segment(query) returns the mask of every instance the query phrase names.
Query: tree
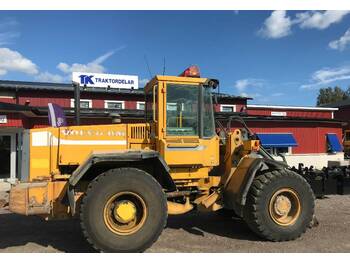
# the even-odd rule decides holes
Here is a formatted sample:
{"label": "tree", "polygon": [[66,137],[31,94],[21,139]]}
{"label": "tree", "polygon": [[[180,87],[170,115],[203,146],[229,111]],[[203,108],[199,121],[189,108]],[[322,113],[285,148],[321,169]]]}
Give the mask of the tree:
{"label": "tree", "polygon": [[345,91],[339,87],[337,86],[333,88],[332,87],[322,88],[319,91],[319,93],[317,99],[317,106],[322,105],[330,103],[332,103],[344,100],[349,98],[350,96],[350,87]]}
{"label": "tree", "polygon": [[350,97],[350,85],[345,92],[346,95],[349,99]]}

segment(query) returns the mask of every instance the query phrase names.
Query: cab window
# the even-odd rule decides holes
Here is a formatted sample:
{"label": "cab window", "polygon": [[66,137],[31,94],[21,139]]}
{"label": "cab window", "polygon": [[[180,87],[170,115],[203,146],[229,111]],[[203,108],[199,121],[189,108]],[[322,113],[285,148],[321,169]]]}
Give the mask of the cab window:
{"label": "cab window", "polygon": [[166,109],[166,132],[167,136],[199,136],[199,121],[198,112],[199,86],[194,85],[167,84]]}
{"label": "cab window", "polygon": [[157,108],[158,102],[157,93],[158,87],[156,84],[145,96],[145,118],[146,122],[149,121],[157,121]]}

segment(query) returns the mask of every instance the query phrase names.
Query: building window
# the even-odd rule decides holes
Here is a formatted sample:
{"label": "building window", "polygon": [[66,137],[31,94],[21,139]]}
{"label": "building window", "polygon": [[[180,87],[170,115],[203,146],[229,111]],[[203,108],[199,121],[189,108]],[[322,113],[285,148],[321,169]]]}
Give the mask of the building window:
{"label": "building window", "polygon": [[145,110],[145,102],[142,102],[138,101],[137,104],[137,110]]}
{"label": "building window", "polygon": [[[80,108],[92,108],[92,100],[86,99],[80,99]],[[74,108],[75,106],[75,99],[71,99],[71,107]]]}
{"label": "building window", "polygon": [[294,134],[286,133],[257,133],[257,135],[259,139],[262,146],[270,153],[274,155],[285,154],[291,154],[292,152],[292,147],[294,147],[298,146],[298,145],[293,135]]}
{"label": "building window", "polygon": [[343,151],[343,148],[338,139],[337,135],[335,134],[326,134],[327,140],[327,152],[330,153],[335,153]]}
{"label": "building window", "polygon": [[106,100],[105,103],[105,108],[108,109],[116,109],[120,110],[125,109],[125,103],[126,102],[122,101]]}
{"label": "building window", "polygon": [[280,154],[291,154],[292,152],[292,147],[263,147],[271,154],[277,156]]}
{"label": "building window", "polygon": [[0,115],[0,124],[7,124],[8,120],[7,122],[7,115]]}
{"label": "building window", "polygon": [[224,105],[220,105],[220,112],[236,112],[236,105],[230,105],[226,104]]}

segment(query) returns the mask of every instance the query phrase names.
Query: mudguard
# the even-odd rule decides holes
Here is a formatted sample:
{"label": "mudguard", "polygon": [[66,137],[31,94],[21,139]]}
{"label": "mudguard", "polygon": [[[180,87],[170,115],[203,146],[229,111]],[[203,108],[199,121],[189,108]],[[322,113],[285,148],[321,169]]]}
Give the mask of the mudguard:
{"label": "mudguard", "polygon": [[169,168],[163,158],[159,154],[158,152],[152,150],[126,151],[121,151],[117,151],[101,152],[92,152],[82,164],[74,171],[72,175],[69,179],[69,184],[74,187],[78,184],[78,183],[92,166],[99,164],[127,163],[132,162],[145,162],[149,161],[153,164],[159,164],[159,171],[162,176],[162,181],[158,181],[162,186],[170,191],[176,190],[175,185],[169,173]]}
{"label": "mudguard", "polygon": [[289,166],[283,162],[262,158],[244,158],[241,162],[238,167],[234,172],[230,179],[227,183],[223,191],[224,197],[224,202],[225,208],[234,209],[237,214],[242,214],[242,208],[245,204],[247,195],[254,179],[258,171],[261,171],[275,169],[283,169]]}
{"label": "mudguard", "polygon": [[[156,174],[151,174],[163,187],[169,191],[176,191],[176,186],[169,173],[170,169],[164,160],[157,151],[149,150],[115,150],[117,151],[99,152],[93,151],[79,167],[72,174],[69,179],[69,185],[67,188],[66,200],[68,200],[73,216],[75,213],[76,205],[74,199],[74,189],[78,184],[89,172],[95,165],[104,166],[108,166],[108,168],[116,168],[126,166],[131,163],[135,166],[136,164],[153,166],[157,172]],[[88,179],[92,179],[101,173],[97,173]]]}

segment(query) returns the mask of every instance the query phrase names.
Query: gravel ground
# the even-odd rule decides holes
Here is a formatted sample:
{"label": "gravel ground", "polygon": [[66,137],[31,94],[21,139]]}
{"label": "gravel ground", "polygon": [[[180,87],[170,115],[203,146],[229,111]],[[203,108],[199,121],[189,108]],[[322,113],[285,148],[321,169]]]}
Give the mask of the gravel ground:
{"label": "gravel ground", "polygon": [[[316,214],[319,221],[319,226],[308,230],[300,239],[291,242],[277,243],[262,240],[255,236],[241,220],[224,218],[214,214],[195,213],[179,216],[170,217],[167,226],[159,239],[147,252],[350,252],[350,195],[346,196],[332,196],[316,201]],[[66,221],[51,221],[47,222],[37,217],[25,217],[8,213],[0,209],[0,252],[94,252],[82,235],[78,220]]]}

